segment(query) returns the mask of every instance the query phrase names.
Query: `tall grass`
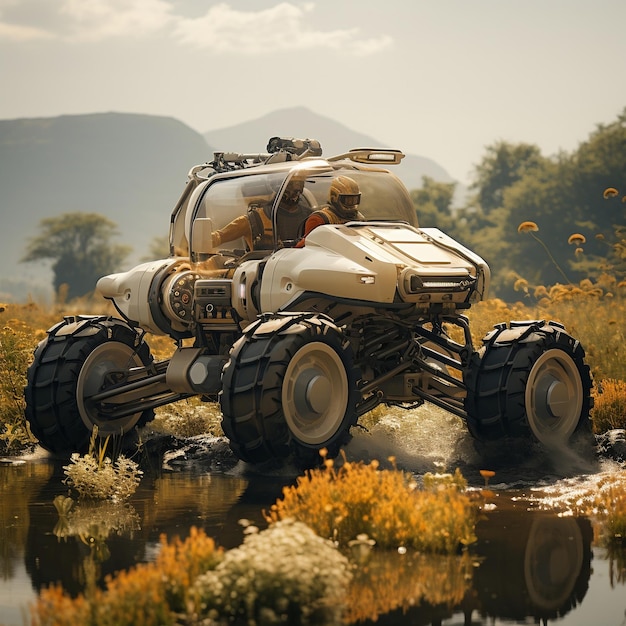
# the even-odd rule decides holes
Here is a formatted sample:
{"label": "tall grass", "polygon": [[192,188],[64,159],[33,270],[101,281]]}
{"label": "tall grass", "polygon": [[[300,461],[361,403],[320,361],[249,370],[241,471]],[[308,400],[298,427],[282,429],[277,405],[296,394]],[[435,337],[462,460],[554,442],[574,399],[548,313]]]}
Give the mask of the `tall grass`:
{"label": "tall grass", "polygon": [[[582,343],[595,381],[596,406],[616,407],[609,417],[605,411],[595,428],[597,433],[608,428],[626,428],[626,416],[621,408],[626,402],[626,390],[619,382],[626,382],[626,286],[605,276],[594,282],[586,280],[577,285],[533,286],[518,278],[517,287],[520,292],[520,302],[508,303],[494,298],[476,304],[468,312],[473,340],[476,348],[480,346],[482,337],[493,328],[494,324],[514,319],[542,319],[560,321],[572,335]],[[67,314],[88,313],[113,314],[109,304],[101,300],[79,300],[60,306],[51,307],[33,302],[22,304],[0,304],[0,453],[18,453],[36,443],[25,422],[23,390],[26,383],[26,371],[37,343],[46,337],[46,330]],[[162,427],[171,432],[185,420],[177,419],[175,406],[157,410],[157,418],[153,425]],[[155,358],[168,358],[175,346],[169,337],[157,337],[148,335],[147,339]],[[200,417],[195,426],[206,424],[212,434],[219,434],[218,413],[214,407],[207,406],[208,414]],[[611,400],[600,398],[608,389],[611,393]],[[186,415],[192,407],[185,407],[183,411]]]}
{"label": "tall grass", "polygon": [[621,287],[617,293],[599,291],[598,284],[585,281],[576,286],[556,285],[549,289],[538,287],[531,289],[525,281],[518,281],[520,291],[526,289],[519,302],[508,304],[498,299],[488,299],[473,306],[468,313],[471,324],[472,338],[480,346],[480,339],[497,323],[510,320],[535,319],[553,320],[562,323],[570,334],[581,342],[594,377],[598,380],[609,378],[626,381],[626,289]]}

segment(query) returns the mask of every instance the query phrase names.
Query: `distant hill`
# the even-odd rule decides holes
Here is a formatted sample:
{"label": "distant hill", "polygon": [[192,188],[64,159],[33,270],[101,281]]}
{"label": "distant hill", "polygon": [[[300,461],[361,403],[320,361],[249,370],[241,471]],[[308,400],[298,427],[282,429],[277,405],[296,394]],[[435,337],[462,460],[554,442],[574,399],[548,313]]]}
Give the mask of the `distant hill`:
{"label": "distant hill", "polygon": [[[184,187],[188,171],[193,165],[211,160],[215,150],[242,152],[264,152],[269,138],[277,135],[319,139],[326,157],[357,147],[399,148],[403,146],[389,146],[302,107],[282,110],[232,127],[200,134],[174,118],[135,114],[104,113],[32,119],[0,120],[0,209],[4,227],[0,229],[2,264],[0,268],[0,300],[24,301],[28,297],[51,296],[52,273],[45,264],[20,263],[29,239],[39,234],[39,223],[42,218],[78,211],[101,213],[117,224],[120,235],[115,242],[132,245],[134,252],[128,263],[128,269],[145,256],[154,237],[167,236],[171,211]],[[425,174],[444,183],[452,179],[440,165],[423,156],[407,155],[400,166],[393,169],[410,189],[420,187]]]}
{"label": "distant hill", "polygon": [[0,120],[0,208],[4,224],[0,232],[0,246],[3,262],[0,271],[0,298],[23,300],[30,294],[38,295],[50,289],[52,273],[45,268],[17,262],[23,255],[29,238],[37,235],[40,219],[78,211],[101,213],[117,224],[120,234],[118,241],[132,245],[138,259],[145,254],[154,236],[167,235],[171,211],[184,187],[188,170],[194,164],[210,160],[212,150],[201,135],[173,118],[117,113],[104,113],[39,119]]}
{"label": "distant hill", "polygon": [[[262,117],[223,129],[210,130],[204,133],[207,142],[218,150],[241,152],[252,151],[264,151],[270,136],[280,136],[315,139],[320,142],[323,150],[323,156],[331,156],[355,148],[369,147],[398,149],[404,151],[403,146],[389,146],[369,136],[353,130],[326,117],[317,114],[304,107],[294,107],[273,112]],[[440,182],[454,182],[444,168],[431,159],[421,156],[407,154],[399,166],[394,167],[392,171],[398,175],[409,189],[421,188],[423,176],[428,176]]]}

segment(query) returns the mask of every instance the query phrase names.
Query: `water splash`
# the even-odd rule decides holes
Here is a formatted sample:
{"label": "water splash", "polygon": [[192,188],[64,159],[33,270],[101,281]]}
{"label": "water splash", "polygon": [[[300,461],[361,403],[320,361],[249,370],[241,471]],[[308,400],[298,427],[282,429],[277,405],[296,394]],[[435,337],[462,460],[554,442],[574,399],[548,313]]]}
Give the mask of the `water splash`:
{"label": "water splash", "polygon": [[352,440],[344,449],[349,460],[357,460],[370,461],[375,458],[383,463],[390,457],[394,457],[396,465],[399,469],[419,474],[435,471],[451,471],[460,465],[465,465],[477,460],[471,437],[461,419],[433,405],[425,404],[416,409],[408,410],[397,408],[389,408],[368,431],[356,430]]}
{"label": "water splash", "polygon": [[548,447],[537,443],[502,441],[480,443],[473,439],[462,420],[442,409],[427,403],[417,409],[407,411],[397,408],[388,408],[367,432],[355,430],[353,440],[344,448],[349,461],[378,459],[382,464],[390,457],[394,457],[398,468],[420,475],[429,472],[450,472],[460,468],[470,485],[481,486],[484,482],[479,470],[495,470],[496,476],[489,486],[498,489],[516,489],[532,486],[550,485],[567,478],[583,477],[595,474],[602,470],[601,464],[607,457],[600,452],[591,433],[575,438],[566,445]]}

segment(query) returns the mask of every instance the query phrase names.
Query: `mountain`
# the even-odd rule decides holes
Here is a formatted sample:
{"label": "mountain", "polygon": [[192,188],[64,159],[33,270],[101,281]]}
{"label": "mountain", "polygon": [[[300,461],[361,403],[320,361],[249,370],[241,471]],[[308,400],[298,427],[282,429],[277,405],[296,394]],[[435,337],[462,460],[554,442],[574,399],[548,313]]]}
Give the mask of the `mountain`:
{"label": "mountain", "polygon": [[[319,139],[326,157],[359,147],[403,148],[399,146],[389,146],[302,107],[277,111],[255,120],[201,134],[174,118],[116,112],[31,119],[0,120],[0,213],[4,227],[0,231],[0,248],[3,262],[0,271],[0,300],[16,301],[51,296],[52,272],[47,264],[20,263],[30,239],[40,234],[40,219],[78,211],[103,214],[118,226],[119,235],[114,242],[132,245],[133,253],[124,266],[130,268],[147,254],[150,243],[157,237],[167,236],[171,212],[185,185],[188,171],[193,165],[211,160],[214,150],[250,153],[264,152],[269,138],[275,135]],[[409,155],[393,170],[410,189],[421,187],[424,174],[445,183],[452,180],[442,167],[427,157]]]}
{"label": "mountain", "polygon": [[3,260],[0,276],[0,298],[22,301],[31,295],[49,295],[52,273],[44,264],[20,263],[29,239],[39,234],[40,219],[78,211],[103,214],[117,224],[120,235],[116,242],[130,244],[135,252],[132,263],[145,254],[153,237],[167,235],[171,211],[184,187],[188,170],[193,165],[211,159],[212,151],[200,134],[173,118],[119,113],[94,114],[35,119],[0,120],[0,209],[5,227],[0,230],[0,244]]}
{"label": "mountain", "polygon": [[[317,139],[323,148],[323,156],[330,156],[345,152],[350,149],[366,147],[399,149],[403,151],[402,146],[389,146],[369,136],[353,130],[326,117],[317,114],[304,107],[294,107],[273,112],[259,118],[226,128],[208,131],[203,134],[209,144],[218,150],[238,152],[264,151],[270,137],[278,136]],[[444,168],[431,159],[421,156],[407,154],[399,166],[393,167],[392,171],[398,175],[409,189],[421,188],[423,176],[428,176],[440,182],[454,182]]]}

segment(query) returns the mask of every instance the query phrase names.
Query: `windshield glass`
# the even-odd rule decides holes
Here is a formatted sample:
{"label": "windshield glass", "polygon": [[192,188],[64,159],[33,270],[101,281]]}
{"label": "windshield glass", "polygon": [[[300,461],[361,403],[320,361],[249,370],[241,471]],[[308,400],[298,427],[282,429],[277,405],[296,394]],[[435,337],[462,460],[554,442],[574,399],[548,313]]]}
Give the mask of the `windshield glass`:
{"label": "windshield glass", "polygon": [[365,220],[402,220],[417,226],[414,207],[406,189],[398,179],[387,171],[317,160],[298,164],[289,169],[284,168],[268,172],[249,172],[237,177],[214,178],[202,183],[190,198],[185,217],[185,231],[187,239],[197,218],[210,218],[213,244],[216,249],[270,250],[295,244],[302,232],[304,223],[311,212],[328,206],[331,201],[331,183],[339,176],[352,178],[361,194],[358,208]]}
{"label": "windshield glass", "polygon": [[331,175],[320,176],[310,180],[309,186],[319,204],[325,204],[329,202],[330,188],[332,179],[341,175],[351,177],[358,185],[361,195],[359,210],[367,220],[397,220],[406,221],[415,226],[417,222],[415,208],[405,187],[395,176],[386,171],[374,170],[366,170],[362,168],[343,168],[334,170]]}

